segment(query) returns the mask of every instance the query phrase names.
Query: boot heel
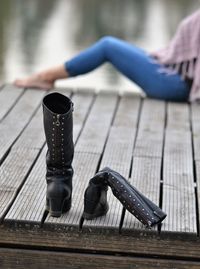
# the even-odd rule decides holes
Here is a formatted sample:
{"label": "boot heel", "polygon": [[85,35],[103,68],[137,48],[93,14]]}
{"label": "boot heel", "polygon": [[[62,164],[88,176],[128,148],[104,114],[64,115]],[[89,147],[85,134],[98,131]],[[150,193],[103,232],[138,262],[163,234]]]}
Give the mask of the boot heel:
{"label": "boot heel", "polygon": [[46,201],[46,209],[52,217],[60,217],[62,213],[69,211],[71,207],[71,197],[68,199],[64,199],[64,200],[60,198],[47,198]]}
{"label": "boot heel", "polygon": [[65,199],[63,203],[62,212],[65,213],[69,211],[71,207],[71,199],[72,201],[71,196],[69,199]]}
{"label": "boot heel", "polygon": [[48,200],[49,210],[49,214],[53,217],[60,217],[62,213],[62,210],[63,200],[59,198],[49,198]]}

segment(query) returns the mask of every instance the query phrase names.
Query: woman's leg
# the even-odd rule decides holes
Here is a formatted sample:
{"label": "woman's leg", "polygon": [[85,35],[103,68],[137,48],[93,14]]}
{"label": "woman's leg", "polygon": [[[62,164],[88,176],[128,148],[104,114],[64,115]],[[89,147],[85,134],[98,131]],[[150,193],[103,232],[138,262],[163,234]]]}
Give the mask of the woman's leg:
{"label": "woman's leg", "polygon": [[189,87],[187,83],[182,80],[180,74],[174,74],[170,75],[165,72],[159,72],[159,70],[164,67],[155,62],[144,50],[113,37],[105,37],[69,61],[65,63],[65,67],[68,72],[69,76],[75,76],[90,72],[105,62],[109,62],[123,74],[142,88],[149,97],[158,99],[176,101],[185,101],[188,99],[189,91]]}
{"label": "woman's leg", "polygon": [[[116,38],[112,37],[104,37],[93,45],[62,65],[36,74],[38,76],[32,76],[25,80],[21,80],[21,82],[32,82],[33,85],[35,80],[47,83],[52,86],[56,79],[71,77],[87,73],[93,70],[106,62],[109,62],[124,75],[137,84],[146,92],[147,96],[154,98],[167,100],[182,101],[187,100],[189,93],[189,86],[182,80],[178,74],[173,75],[169,75],[157,71],[162,67],[153,61],[143,50]],[[17,85],[22,86],[34,86],[32,85]]]}

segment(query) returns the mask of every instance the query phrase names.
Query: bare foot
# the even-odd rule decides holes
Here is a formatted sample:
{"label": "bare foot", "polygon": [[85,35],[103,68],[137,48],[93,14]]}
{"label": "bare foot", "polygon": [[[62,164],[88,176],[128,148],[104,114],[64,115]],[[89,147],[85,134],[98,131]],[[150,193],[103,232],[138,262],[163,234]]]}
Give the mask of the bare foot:
{"label": "bare foot", "polygon": [[18,79],[14,81],[14,85],[18,87],[33,88],[38,88],[46,90],[54,87],[54,82],[58,79],[68,78],[68,74],[66,70],[65,69],[64,65],[58,65],[60,66],[56,66],[43,71],[32,75],[26,78],[22,79]]}
{"label": "bare foot", "polygon": [[39,74],[38,74],[22,79],[18,79],[14,81],[14,85],[18,87],[33,88],[38,88],[46,90],[53,88],[54,84],[54,82],[52,82],[46,81],[41,78]]}

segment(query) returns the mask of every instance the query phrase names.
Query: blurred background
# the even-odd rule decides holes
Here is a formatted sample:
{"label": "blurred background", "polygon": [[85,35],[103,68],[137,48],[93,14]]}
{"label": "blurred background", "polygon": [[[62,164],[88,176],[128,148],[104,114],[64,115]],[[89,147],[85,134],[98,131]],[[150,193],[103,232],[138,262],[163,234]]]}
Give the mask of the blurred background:
{"label": "blurred background", "polygon": [[[53,65],[59,64],[70,58],[102,37],[106,35],[110,35],[115,36],[142,47],[149,51],[153,50],[165,45],[173,35],[179,22],[187,15],[200,8],[200,0],[194,0],[85,0],[1,0],[0,15],[0,83],[12,82],[16,78],[20,78]],[[89,87],[94,87],[98,89],[105,88],[123,90],[140,90],[135,85],[123,76],[118,73],[111,65],[105,64],[100,68],[86,75],[57,82],[56,86]]]}

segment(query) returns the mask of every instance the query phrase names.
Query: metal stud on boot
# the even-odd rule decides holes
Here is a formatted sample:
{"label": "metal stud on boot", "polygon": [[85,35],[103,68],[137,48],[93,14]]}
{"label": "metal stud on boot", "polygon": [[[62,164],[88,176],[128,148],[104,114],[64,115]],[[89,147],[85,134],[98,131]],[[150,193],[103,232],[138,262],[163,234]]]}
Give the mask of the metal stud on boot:
{"label": "metal stud on boot", "polygon": [[73,120],[72,116],[73,108],[73,104],[69,98],[59,93],[55,92],[45,96],[42,103],[43,107],[43,113],[44,127],[47,145],[48,148],[46,156],[46,168],[47,166],[46,175],[47,188],[46,197],[46,210],[54,217],[60,217],[63,212],[67,212],[71,208],[72,190],[72,181],[73,173],[72,162],[74,153],[73,134]]}

